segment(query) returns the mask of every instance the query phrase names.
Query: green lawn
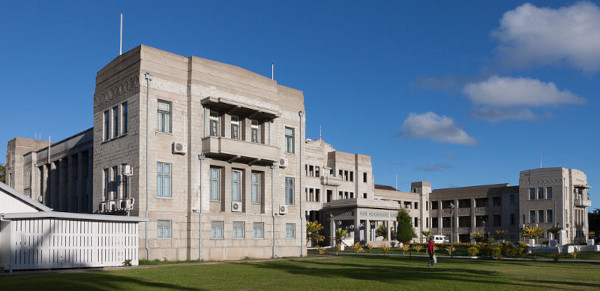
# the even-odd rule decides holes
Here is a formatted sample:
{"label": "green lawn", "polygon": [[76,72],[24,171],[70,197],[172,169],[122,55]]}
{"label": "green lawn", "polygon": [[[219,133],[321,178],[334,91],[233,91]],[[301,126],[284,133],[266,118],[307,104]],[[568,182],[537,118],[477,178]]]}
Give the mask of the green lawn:
{"label": "green lawn", "polygon": [[124,268],[120,270],[9,276],[0,277],[0,290],[112,290],[116,289],[131,290],[165,289],[188,290],[329,290],[386,290],[401,289],[428,290],[541,289],[561,289],[596,290],[600,289],[599,265],[582,263],[511,262],[502,261],[460,260],[440,259],[438,264],[432,268],[427,268],[425,258],[383,257],[347,257],[293,261],[278,261],[188,265],[169,265],[146,268]]}

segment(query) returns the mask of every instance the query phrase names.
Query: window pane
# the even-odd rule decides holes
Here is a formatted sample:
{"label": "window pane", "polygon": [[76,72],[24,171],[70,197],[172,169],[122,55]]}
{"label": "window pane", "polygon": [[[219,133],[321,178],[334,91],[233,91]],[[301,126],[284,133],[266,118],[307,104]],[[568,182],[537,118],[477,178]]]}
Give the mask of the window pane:
{"label": "window pane", "polygon": [[110,138],[110,114],[108,110],[104,112],[104,140],[109,140]]}
{"label": "window pane", "polygon": [[161,132],[164,132],[171,133],[171,103],[166,101],[158,100],[157,119],[157,130]]}
{"label": "window pane", "polygon": [[253,203],[258,203],[259,201],[259,196],[260,188],[259,184],[260,174],[258,173],[252,173],[251,182],[251,199]]}
{"label": "window pane", "polygon": [[285,203],[288,205],[293,205],[294,203],[294,178],[286,177],[285,192]]}
{"label": "window pane", "polygon": [[264,223],[260,222],[255,222],[253,225],[254,238],[264,238]]}
{"label": "window pane", "polygon": [[285,149],[287,153],[294,153],[294,130],[293,128],[285,127]]}
{"label": "window pane", "polygon": [[547,210],[547,222],[551,223],[552,221],[553,223],[553,214],[552,210]]}
{"label": "window pane", "polygon": [[127,133],[128,131],[128,103],[126,102],[122,104],[123,110],[123,133]]}
{"label": "window pane", "polygon": [[244,238],[244,222],[239,222],[233,222],[233,238]]}
{"label": "window pane", "polygon": [[530,189],[530,193],[529,197],[530,195],[529,199],[531,200],[535,200],[535,188],[530,188],[529,191]]}
{"label": "window pane", "polygon": [[552,191],[552,187],[547,187],[547,194],[546,192],[547,199],[551,199],[553,198],[552,195],[553,194]]}
{"label": "window pane", "polygon": [[169,220],[158,220],[157,223],[157,238],[171,238],[171,221]]}
{"label": "window pane", "polygon": [[286,223],[286,238],[295,238],[295,224],[293,223]]}
{"label": "window pane", "polygon": [[224,222],[222,221],[212,221],[211,226],[211,237],[214,239],[219,239],[223,238],[223,230]]}
{"label": "window pane", "polygon": [[115,137],[119,136],[119,107],[117,106],[113,108],[113,127],[114,131],[113,136]]}
{"label": "window pane", "polygon": [[240,179],[241,173],[238,171],[234,171],[236,170],[232,171],[232,201],[239,202],[241,201],[240,188]]}
{"label": "window pane", "polygon": [[535,223],[535,220],[536,214],[534,210],[533,210],[531,211],[530,212],[530,223]]}
{"label": "window pane", "polygon": [[220,185],[219,178],[219,169],[217,168],[210,168],[210,200],[216,201],[220,200],[220,194],[219,196],[220,191],[219,186]]}

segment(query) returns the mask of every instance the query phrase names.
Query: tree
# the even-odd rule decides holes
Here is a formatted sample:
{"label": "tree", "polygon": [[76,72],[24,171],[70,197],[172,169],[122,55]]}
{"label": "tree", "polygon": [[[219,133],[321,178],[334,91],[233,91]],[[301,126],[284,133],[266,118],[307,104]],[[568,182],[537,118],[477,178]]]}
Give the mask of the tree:
{"label": "tree", "polygon": [[336,229],[335,233],[336,245],[336,255],[339,254],[339,250],[341,249],[341,244],[342,240],[346,237],[348,231],[344,229],[338,228],[340,229]]}
{"label": "tree", "polygon": [[307,238],[309,242],[312,242],[313,240],[317,243],[323,241],[325,237],[324,236],[317,233],[316,233],[324,228],[319,222],[315,220],[316,221],[308,222],[306,228]]}
{"label": "tree", "polygon": [[494,238],[498,240],[500,240],[504,239],[505,236],[507,232],[506,230],[497,230],[494,235]]}
{"label": "tree", "polygon": [[6,170],[5,166],[0,163],[0,182],[5,183],[6,183],[5,178]]}
{"label": "tree", "polygon": [[413,239],[414,230],[411,221],[411,217],[405,209],[400,209],[397,215],[397,220],[398,224],[397,231],[397,238],[400,242],[404,243],[408,243]]}
{"label": "tree", "polygon": [[421,233],[426,239],[427,241],[427,237],[428,239],[431,235],[431,231],[422,231]]}
{"label": "tree", "polygon": [[540,227],[530,226],[528,227],[523,228],[523,237],[525,237],[531,239],[535,239],[539,237],[543,236],[543,232]]}
{"label": "tree", "polygon": [[600,234],[600,209],[596,208],[592,212],[588,213],[589,230],[590,232],[594,232],[596,235]]}
{"label": "tree", "polygon": [[386,226],[382,224],[383,225],[378,226],[376,230],[376,236],[383,236],[384,240],[387,240],[387,228]]}

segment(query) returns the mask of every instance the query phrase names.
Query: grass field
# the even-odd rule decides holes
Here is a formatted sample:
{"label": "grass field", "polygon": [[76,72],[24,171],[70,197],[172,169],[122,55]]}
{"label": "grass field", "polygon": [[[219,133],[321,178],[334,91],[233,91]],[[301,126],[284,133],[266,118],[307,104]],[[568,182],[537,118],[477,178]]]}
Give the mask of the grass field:
{"label": "grass field", "polygon": [[514,289],[555,289],[596,290],[600,289],[600,265],[583,263],[518,262],[474,260],[459,260],[441,259],[435,267],[427,268],[425,258],[390,257],[368,257],[346,257],[292,261],[277,261],[188,265],[166,265],[147,268],[125,268],[117,270],[8,276],[0,277],[0,290],[154,290],[163,289],[186,290],[383,290],[462,290],[485,289],[503,290]]}

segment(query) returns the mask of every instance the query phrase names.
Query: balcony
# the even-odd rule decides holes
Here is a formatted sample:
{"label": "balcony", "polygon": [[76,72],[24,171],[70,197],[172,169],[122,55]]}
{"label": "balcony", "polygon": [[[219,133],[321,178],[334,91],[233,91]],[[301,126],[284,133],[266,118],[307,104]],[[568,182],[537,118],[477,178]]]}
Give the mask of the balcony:
{"label": "balcony", "polygon": [[221,112],[225,112],[229,114],[234,114],[238,116],[261,120],[272,120],[281,116],[280,110],[278,106],[273,104],[265,103],[250,104],[239,100],[235,100],[219,97],[210,96],[201,100],[202,105],[212,110],[216,110]]}
{"label": "balcony", "polygon": [[575,199],[574,201],[574,205],[577,207],[591,207],[591,200],[583,199]]}
{"label": "balcony", "polygon": [[232,139],[221,137],[215,137],[214,136],[202,138],[202,152],[206,157],[224,160],[231,162],[237,162],[249,164],[270,165],[279,161],[279,149],[276,147],[258,143],[254,143],[241,140]]}

